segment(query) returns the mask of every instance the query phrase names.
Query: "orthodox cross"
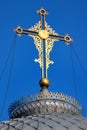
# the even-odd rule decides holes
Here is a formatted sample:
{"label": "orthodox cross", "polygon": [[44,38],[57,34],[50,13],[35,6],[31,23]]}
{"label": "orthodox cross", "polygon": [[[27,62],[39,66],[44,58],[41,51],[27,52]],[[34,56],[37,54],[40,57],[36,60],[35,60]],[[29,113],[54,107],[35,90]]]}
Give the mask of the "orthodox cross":
{"label": "orthodox cross", "polygon": [[54,62],[50,60],[50,53],[52,49],[53,45],[55,41],[63,41],[68,45],[72,40],[68,34],[67,34],[64,36],[62,36],[58,34],[47,24],[46,19],[47,11],[43,8],[42,8],[36,12],[39,13],[40,17],[40,21],[32,27],[28,29],[24,29],[19,26],[15,29],[15,31],[19,36],[23,34],[25,34],[29,36],[33,37],[34,41],[34,43],[38,51],[39,58],[34,60],[36,61],[34,62],[38,62],[39,63],[42,70],[42,78],[47,78],[48,74],[47,74],[49,66],[49,65],[54,63]]}

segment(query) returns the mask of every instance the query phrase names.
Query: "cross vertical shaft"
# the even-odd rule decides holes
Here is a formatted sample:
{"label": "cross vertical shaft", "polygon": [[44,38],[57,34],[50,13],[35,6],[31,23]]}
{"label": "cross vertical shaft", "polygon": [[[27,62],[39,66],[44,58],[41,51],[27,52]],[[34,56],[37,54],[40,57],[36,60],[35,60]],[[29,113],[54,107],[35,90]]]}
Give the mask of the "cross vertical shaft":
{"label": "cross vertical shaft", "polygon": [[[46,63],[46,50],[45,39],[42,39],[42,78],[47,78],[47,74]],[[41,26],[41,30],[45,30],[45,14],[46,14],[45,10],[40,10],[39,14],[40,12],[40,18]]]}

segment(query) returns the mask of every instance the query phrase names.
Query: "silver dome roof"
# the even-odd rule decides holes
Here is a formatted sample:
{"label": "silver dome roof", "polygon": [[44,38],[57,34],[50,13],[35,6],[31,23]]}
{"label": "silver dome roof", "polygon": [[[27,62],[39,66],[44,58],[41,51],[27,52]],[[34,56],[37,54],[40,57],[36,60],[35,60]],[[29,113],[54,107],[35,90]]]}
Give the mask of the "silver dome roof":
{"label": "silver dome roof", "polygon": [[82,109],[78,102],[73,98],[69,96],[65,95],[61,93],[56,93],[50,92],[46,89],[44,93],[42,90],[39,94],[35,95],[27,96],[28,97],[23,97],[11,104],[9,108],[9,116],[11,119],[16,118],[26,117],[27,116],[37,114],[35,115],[39,114],[54,113],[59,113],[59,114],[61,113],[75,115],[81,115],[82,111]]}
{"label": "silver dome roof", "polygon": [[74,99],[68,96],[62,95],[64,94],[53,93],[47,92],[47,96],[46,93],[41,92],[36,96],[25,97],[20,99],[16,101],[10,106],[9,111],[9,115],[11,119],[9,121],[5,121],[1,123],[0,124],[0,130],[87,130],[87,118],[82,117],[81,114],[81,108],[77,101]]}
{"label": "silver dome roof", "polygon": [[11,119],[11,120],[3,122],[0,125],[0,130],[87,130],[87,119],[82,117],[78,115],[72,115],[60,114],[53,113],[49,114],[40,114],[31,116],[27,116],[25,119],[24,117],[20,118]]}

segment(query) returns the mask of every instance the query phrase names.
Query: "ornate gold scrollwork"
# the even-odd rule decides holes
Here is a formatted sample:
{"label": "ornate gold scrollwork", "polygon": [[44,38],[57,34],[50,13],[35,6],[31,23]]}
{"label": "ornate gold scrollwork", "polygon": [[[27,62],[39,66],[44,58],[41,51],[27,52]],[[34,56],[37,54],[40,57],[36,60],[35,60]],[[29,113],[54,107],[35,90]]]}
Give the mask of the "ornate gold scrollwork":
{"label": "ornate gold scrollwork", "polygon": [[39,55],[38,54],[39,58],[34,60],[36,61],[34,62],[38,62],[39,63],[41,68],[43,67],[42,58],[43,58],[42,55],[42,50],[43,52],[42,47],[42,39],[45,39],[46,49],[46,69],[48,69],[50,64],[53,64],[54,62],[50,60],[50,53],[52,50],[54,42],[58,40],[54,39],[53,39],[49,37],[49,34],[57,35],[59,34],[55,33],[55,32],[45,21],[45,30],[41,30],[41,25],[39,20],[39,22],[28,30],[33,31],[39,32],[38,33],[38,35],[37,36],[31,35],[29,33],[29,36],[33,37],[34,41],[34,43],[38,51]]}

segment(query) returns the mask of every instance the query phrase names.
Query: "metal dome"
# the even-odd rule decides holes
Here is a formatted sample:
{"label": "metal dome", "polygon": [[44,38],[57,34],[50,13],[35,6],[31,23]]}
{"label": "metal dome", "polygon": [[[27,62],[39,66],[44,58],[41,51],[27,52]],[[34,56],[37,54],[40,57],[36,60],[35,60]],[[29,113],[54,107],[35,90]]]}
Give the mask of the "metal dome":
{"label": "metal dome", "polygon": [[0,124],[0,130],[87,130],[87,118],[82,117],[81,114],[81,108],[77,101],[71,97],[69,96],[65,96],[64,94],[54,93],[49,92],[46,90],[45,89],[45,94],[43,91],[37,95],[35,96],[28,96],[20,99],[14,102],[9,108],[9,117],[12,118],[8,121],[5,121],[1,123]]}
{"label": "metal dome", "polygon": [[44,10],[46,9],[41,8],[38,12],[40,15],[40,21],[33,27],[27,30],[26,29],[22,29],[19,25],[15,30],[15,31],[18,35],[25,34],[29,35],[34,38],[35,45],[39,53],[39,58],[35,60],[35,61],[39,63],[42,70],[42,78],[40,81],[41,91],[39,94],[32,96],[28,96],[20,99],[11,104],[9,108],[9,115],[10,119],[9,121],[5,121],[0,123],[0,130],[87,130],[87,118],[81,117],[82,109],[78,102],[73,98],[69,96],[65,95],[61,93],[53,93],[48,91],[48,87],[50,84],[49,80],[47,78],[47,71],[49,67],[50,64],[53,64],[53,61],[50,60],[50,53],[52,49],[53,45],[55,41],[64,41],[68,45],[72,40],[68,34],[64,36],[60,36],[59,34],[55,33],[55,31],[51,28],[50,27],[45,20],[45,15],[48,13]]}
{"label": "metal dome", "polygon": [[61,93],[57,93],[49,92],[48,91],[46,88],[44,93],[44,91],[41,91],[39,94],[35,95],[34,95],[23,97],[11,104],[8,111],[9,112],[9,116],[11,119],[15,118],[19,118],[27,116],[37,114],[35,115],[39,114],[48,113],[46,114],[51,113],[56,113],[54,112],[61,114],[59,113],[63,113],[68,114],[66,113],[73,115],[81,115],[82,111],[82,109],[78,102],[73,98],[69,96],[65,95]]}
{"label": "metal dome", "polygon": [[2,122],[0,125],[0,130],[87,130],[87,119],[84,118],[80,116],[76,115],[72,115],[60,114],[53,113],[51,114],[41,114],[30,116],[25,117],[27,118],[21,117],[23,118],[18,118],[12,119],[8,121]]}

